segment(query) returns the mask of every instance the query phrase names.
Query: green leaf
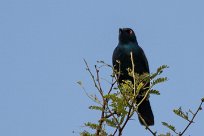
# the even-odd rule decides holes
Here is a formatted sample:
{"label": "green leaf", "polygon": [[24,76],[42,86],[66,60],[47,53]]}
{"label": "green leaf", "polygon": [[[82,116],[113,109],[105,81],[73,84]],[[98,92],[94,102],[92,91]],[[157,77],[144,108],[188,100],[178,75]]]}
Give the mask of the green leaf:
{"label": "green leaf", "polygon": [[167,134],[160,134],[157,136],[172,136],[170,132],[165,133]]}
{"label": "green leaf", "polygon": [[151,91],[150,89],[150,92],[151,94],[160,95],[160,92],[157,90],[152,89]]}
{"label": "green leaf", "polygon": [[97,103],[101,103],[97,96],[94,94],[90,94],[89,96],[93,101]]}
{"label": "green leaf", "polygon": [[105,119],[107,125],[115,128],[117,127],[117,125],[114,120],[114,118],[110,119]]}
{"label": "green leaf", "polygon": [[144,87],[144,83],[142,81],[137,87],[136,93],[138,94],[143,87]]}
{"label": "green leaf", "polygon": [[167,77],[160,77],[162,78],[158,78],[152,81],[152,86],[153,86],[160,83],[167,81]]}
{"label": "green leaf", "polygon": [[82,81],[77,81],[77,82],[81,87],[82,85]]}
{"label": "green leaf", "polygon": [[160,66],[157,70],[157,72],[156,72],[152,74],[151,73],[150,79],[154,79],[154,78],[162,73],[165,68],[169,68],[167,65],[164,65]]}
{"label": "green leaf", "polygon": [[91,122],[87,122],[86,124],[85,122],[85,126],[90,127],[92,129],[97,129],[98,128],[98,124],[92,123]]}
{"label": "green leaf", "polygon": [[165,65],[160,66],[157,70],[157,73],[160,74],[162,73],[165,68],[169,68],[169,66]]}
{"label": "green leaf", "polygon": [[102,107],[98,106],[89,106],[89,109],[95,110],[99,110],[102,111]]}
{"label": "green leaf", "polygon": [[203,102],[204,102],[204,97],[200,100]]}
{"label": "green leaf", "polygon": [[171,130],[176,133],[176,130],[174,126],[172,125],[167,124],[169,123],[163,122],[162,121],[162,125],[165,126]]}
{"label": "green leaf", "polygon": [[[120,121],[119,124],[121,125],[123,123],[126,116],[126,114],[124,115],[125,114],[121,115]],[[128,112],[127,111],[127,113],[128,113]]]}
{"label": "green leaf", "polygon": [[112,88],[115,90],[116,90],[119,88],[117,87]]}
{"label": "green leaf", "polygon": [[188,121],[189,121],[188,112],[185,113],[183,112],[181,107],[178,109],[174,109],[173,112],[177,115],[183,118]]}
{"label": "green leaf", "polygon": [[115,101],[117,98],[118,97],[114,94],[107,94],[109,95],[104,95],[104,98],[108,99],[112,99],[110,100]]}
{"label": "green leaf", "polygon": [[84,131],[80,133],[80,136],[92,136],[94,135],[86,131]]}

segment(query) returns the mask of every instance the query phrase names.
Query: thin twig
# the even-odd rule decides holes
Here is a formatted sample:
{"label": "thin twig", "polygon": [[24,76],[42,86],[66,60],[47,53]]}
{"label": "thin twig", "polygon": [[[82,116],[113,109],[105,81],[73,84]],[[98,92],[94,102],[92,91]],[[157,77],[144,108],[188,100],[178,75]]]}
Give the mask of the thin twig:
{"label": "thin twig", "polygon": [[115,116],[115,112],[113,113],[107,105],[107,108],[110,113],[110,115],[111,113],[113,117],[117,124],[117,128],[120,129],[121,127],[120,128],[120,123],[119,123],[117,118]]}
{"label": "thin twig", "polygon": [[134,109],[134,105],[136,98],[133,98],[132,104],[130,105],[129,109],[126,120],[125,121],[122,127],[121,128],[120,130],[119,128],[119,132],[122,136],[122,132],[127,123],[134,114],[131,114],[132,110],[133,107]]}
{"label": "thin twig", "polygon": [[103,101],[103,105],[102,109],[101,118],[99,121],[99,125],[96,131],[96,135],[99,136],[100,133],[102,129],[102,127],[104,120],[105,109],[106,103],[107,102]]}
{"label": "thin twig", "polygon": [[191,120],[190,120],[188,124],[185,128],[179,135],[180,136],[182,136],[193,122],[193,121],[197,114],[202,108],[203,107],[201,107],[203,102],[202,100],[196,112],[195,111],[195,115],[194,113],[193,116]]}
{"label": "thin twig", "polygon": [[149,132],[150,130],[150,133],[154,136],[156,136],[156,132],[153,132],[146,123],[145,121],[140,114],[140,113],[137,112],[137,113],[139,117],[145,125],[146,128]]}
{"label": "thin twig", "polygon": [[108,118],[114,115],[115,114],[117,113],[115,112],[111,112],[110,114],[105,116],[104,118]]}
{"label": "thin twig", "polygon": [[115,136],[116,132],[117,134],[118,129],[116,128],[113,134],[113,136]]}
{"label": "thin twig", "polygon": [[156,136],[156,132],[153,132],[146,123],[145,121],[141,116],[137,110],[138,108],[141,104],[147,97],[149,93],[150,90],[148,90],[143,98],[139,103],[137,106],[136,111],[139,117],[145,125],[146,128],[149,132],[150,130],[150,133],[154,136]]}
{"label": "thin twig", "polygon": [[104,100],[104,99],[103,95],[104,97],[103,93],[100,81],[99,70],[95,64],[96,76],[96,80],[98,84],[97,87],[98,85],[99,92],[103,100]]}
{"label": "thin twig", "polygon": [[101,115],[101,119],[99,121],[99,127],[97,128],[96,135],[98,136],[100,133],[102,129],[103,121],[104,123],[105,110],[107,103],[106,104],[106,99],[104,97],[102,88],[100,83],[100,79],[99,70],[95,64],[96,75],[96,79],[98,88],[98,90],[101,96],[103,101],[103,105]]}
{"label": "thin twig", "polygon": [[95,86],[99,92],[102,98],[103,102],[101,117],[101,119],[99,121],[99,125],[96,131],[96,135],[99,136],[100,133],[102,129],[103,121],[104,123],[104,118],[105,110],[106,102],[104,98],[102,88],[100,82],[99,70],[95,65],[96,75],[96,80],[95,78],[89,67],[89,66],[85,59],[84,60],[84,61],[86,65],[86,67],[88,71],[90,74]]}
{"label": "thin twig", "polygon": [[93,101],[97,103],[102,106],[102,102],[101,104],[100,101],[95,100],[97,99],[91,98],[93,97],[89,95],[83,85],[81,85],[81,86],[88,98],[89,98]]}
{"label": "thin twig", "polygon": [[147,126],[146,125],[146,129],[150,131],[150,133],[154,136],[156,136],[156,132],[154,132]]}
{"label": "thin twig", "polygon": [[114,85],[115,85],[117,81],[114,81],[111,85],[110,90],[109,88],[108,96],[112,90]]}
{"label": "thin twig", "polygon": [[132,107],[130,107],[128,112],[127,117],[122,127],[121,128],[120,130],[119,128],[119,135],[122,135],[122,132],[127,123],[131,117],[130,115],[132,110]]}
{"label": "thin twig", "polygon": [[148,89],[148,90],[145,94],[145,95],[141,101],[137,104],[137,106],[138,108],[141,104],[147,97],[149,95],[150,89]]}
{"label": "thin twig", "polygon": [[131,71],[133,74],[133,85],[134,97],[136,94],[136,83],[135,70],[134,72],[135,67],[133,57],[133,53],[132,52],[130,53],[132,66],[132,71]]}
{"label": "thin twig", "polygon": [[84,58],[84,61],[86,65],[87,70],[90,74],[95,86],[98,90],[100,90],[96,82],[95,78],[88,65],[88,64]]}

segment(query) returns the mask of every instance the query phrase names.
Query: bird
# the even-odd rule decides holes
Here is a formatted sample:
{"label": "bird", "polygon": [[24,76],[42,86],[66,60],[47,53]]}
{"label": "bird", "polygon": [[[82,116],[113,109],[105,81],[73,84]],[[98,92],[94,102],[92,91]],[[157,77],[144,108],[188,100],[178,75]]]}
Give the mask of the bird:
{"label": "bird", "polygon": [[[124,81],[128,80],[132,82],[133,84],[134,80],[133,77],[128,74],[128,68],[132,68],[131,53],[132,52],[133,59],[134,65],[134,70],[137,74],[141,75],[144,73],[150,73],[148,61],[143,50],[138,44],[136,36],[134,31],[130,28],[119,28],[119,41],[117,47],[114,49],[112,57],[112,62],[114,70],[118,72],[120,71],[120,75],[116,74],[116,75],[118,79],[119,86]],[[140,105],[138,108],[138,112],[144,120],[144,121],[138,116],[140,124],[146,126],[150,126],[154,125],[154,116],[151,107],[150,103],[149,98],[146,98]],[[143,95],[138,95],[136,99],[137,103],[141,101],[144,97]],[[151,83],[147,82],[146,87],[149,87]]]}

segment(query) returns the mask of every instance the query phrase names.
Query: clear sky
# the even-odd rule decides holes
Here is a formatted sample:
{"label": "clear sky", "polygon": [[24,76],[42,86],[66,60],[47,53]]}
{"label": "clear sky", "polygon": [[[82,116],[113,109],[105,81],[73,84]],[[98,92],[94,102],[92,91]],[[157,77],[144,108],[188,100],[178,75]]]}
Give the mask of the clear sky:
{"label": "clear sky", "polygon": [[[187,123],[173,114],[172,109],[182,105],[185,110],[190,109],[195,110],[200,102],[200,98],[204,96],[204,64],[203,60],[204,42],[204,2],[201,0],[156,0],[152,1],[142,0],[131,0],[127,1],[121,0],[105,0],[101,1],[91,0],[0,0],[0,136],[77,136],[80,131],[84,129],[82,126],[84,122],[94,120],[99,116],[96,112],[88,110],[88,106],[92,103],[76,83],[79,80],[83,81],[87,91],[94,92],[89,75],[85,69],[83,58],[87,60],[92,67],[99,59],[111,64],[112,53],[118,42],[118,27],[129,27],[133,29],[137,35],[138,42],[144,50],[149,61],[150,68],[152,72],[158,67],[163,64],[167,64],[171,67],[163,74],[169,78],[168,82],[157,87],[161,92],[161,96],[151,96],[151,103],[155,118],[155,126],[151,128],[160,132],[167,132],[168,130],[161,126],[161,121],[165,121],[174,124],[181,131]],[[150,134],[139,123],[135,116],[135,120],[130,122],[127,127],[124,134],[128,136]],[[185,135],[199,135],[203,133],[204,119],[204,113],[202,110],[195,120],[196,123],[191,126]],[[77,131],[73,135],[72,131]]]}

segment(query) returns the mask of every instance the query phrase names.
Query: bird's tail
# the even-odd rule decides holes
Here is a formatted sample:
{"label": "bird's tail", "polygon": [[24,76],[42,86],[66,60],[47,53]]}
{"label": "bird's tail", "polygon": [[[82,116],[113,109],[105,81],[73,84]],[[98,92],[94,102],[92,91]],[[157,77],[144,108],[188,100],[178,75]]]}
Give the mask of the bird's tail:
{"label": "bird's tail", "polygon": [[[138,108],[138,111],[141,116],[144,120],[148,126],[154,125],[154,117],[151,107],[149,100],[147,99],[148,100],[144,100]],[[141,124],[144,125],[145,125],[141,118],[139,117],[138,117]],[[142,99],[143,98],[138,98],[137,100],[139,103]]]}

